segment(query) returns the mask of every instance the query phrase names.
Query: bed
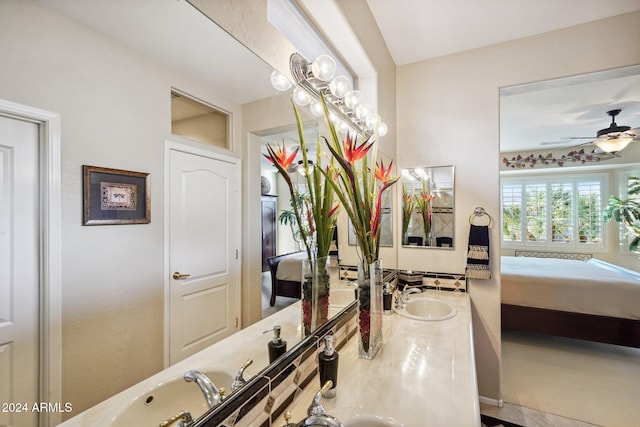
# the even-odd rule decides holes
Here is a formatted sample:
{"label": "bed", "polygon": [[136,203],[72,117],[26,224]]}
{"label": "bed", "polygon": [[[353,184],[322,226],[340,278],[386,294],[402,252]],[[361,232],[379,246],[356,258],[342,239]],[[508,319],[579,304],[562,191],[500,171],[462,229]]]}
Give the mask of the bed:
{"label": "bed", "polygon": [[271,288],[270,307],[275,305],[276,296],[282,296],[294,298],[301,298],[301,292],[302,268],[302,262],[307,256],[305,251],[300,251],[291,253],[269,257],[267,261],[270,269],[272,289]]}
{"label": "bed", "polygon": [[502,256],[501,261],[501,293],[502,329],[507,330],[519,330],[640,348],[640,274],[596,259],[580,260],[528,257],[518,257]]}

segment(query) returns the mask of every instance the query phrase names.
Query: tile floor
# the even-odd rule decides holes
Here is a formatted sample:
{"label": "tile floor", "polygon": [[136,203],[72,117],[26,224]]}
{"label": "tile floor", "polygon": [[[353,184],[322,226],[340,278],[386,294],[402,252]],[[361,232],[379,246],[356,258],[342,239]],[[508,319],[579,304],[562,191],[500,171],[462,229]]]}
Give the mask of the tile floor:
{"label": "tile floor", "polygon": [[640,427],[640,349],[617,346],[525,333],[502,333],[502,375],[504,408],[481,405],[481,413],[526,426],[580,427],[591,426],[624,427]]}
{"label": "tile floor", "polygon": [[262,273],[262,318],[264,318],[295,302],[299,300],[295,298],[282,297],[280,296],[276,297],[275,305],[272,308],[269,304],[271,293],[271,279],[270,272],[268,271]]}

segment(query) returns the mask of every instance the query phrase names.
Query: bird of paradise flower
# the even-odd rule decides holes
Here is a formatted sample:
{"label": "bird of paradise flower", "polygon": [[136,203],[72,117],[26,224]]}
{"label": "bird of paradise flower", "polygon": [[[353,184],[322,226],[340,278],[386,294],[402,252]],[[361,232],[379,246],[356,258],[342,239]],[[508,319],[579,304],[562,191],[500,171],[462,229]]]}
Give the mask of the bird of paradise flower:
{"label": "bird of paradise flower", "polygon": [[[409,193],[405,182],[403,180],[402,189],[402,208],[403,212],[402,221],[402,238],[404,239],[408,232],[409,225],[411,221],[411,217],[416,205],[414,196],[413,192]],[[407,242],[402,242],[405,244]]]}
{"label": "bird of paradise flower", "polygon": [[[359,144],[357,138],[349,132],[343,142],[341,141],[332,122],[325,102],[323,97],[326,123],[329,130],[330,139],[323,138],[329,150],[338,163],[323,173],[334,190],[344,209],[351,221],[358,244],[361,259],[369,264],[379,259],[380,237],[383,193],[393,185],[399,177],[391,174],[393,163],[391,160],[386,166],[382,160],[378,162],[375,157],[377,153],[375,140],[368,138]],[[368,166],[370,161],[375,165],[373,169]]]}
{"label": "bird of paradise flower", "polygon": [[426,185],[426,180],[422,180],[422,189],[420,193],[415,196],[416,205],[422,219],[425,237],[425,241],[428,245],[429,235],[431,231],[432,215],[432,202],[436,196],[429,192]]}

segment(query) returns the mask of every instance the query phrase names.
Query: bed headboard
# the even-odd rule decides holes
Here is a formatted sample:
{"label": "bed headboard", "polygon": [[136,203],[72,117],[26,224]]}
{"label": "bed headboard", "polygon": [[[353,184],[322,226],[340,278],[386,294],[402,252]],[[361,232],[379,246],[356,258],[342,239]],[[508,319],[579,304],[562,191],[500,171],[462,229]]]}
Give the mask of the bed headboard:
{"label": "bed headboard", "polygon": [[552,258],[572,260],[576,260],[587,261],[592,258],[592,254],[582,253],[575,253],[553,252],[531,251],[515,251],[515,257],[527,257],[548,258]]}

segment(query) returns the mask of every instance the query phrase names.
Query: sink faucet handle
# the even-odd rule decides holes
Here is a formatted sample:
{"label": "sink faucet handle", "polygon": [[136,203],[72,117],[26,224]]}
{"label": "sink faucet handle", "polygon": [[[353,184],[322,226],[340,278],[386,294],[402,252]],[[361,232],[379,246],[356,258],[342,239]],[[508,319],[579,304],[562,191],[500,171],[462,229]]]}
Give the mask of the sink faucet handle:
{"label": "sink faucet handle", "polygon": [[323,393],[328,392],[333,386],[333,382],[329,380],[324,383],[324,384],[320,390],[316,393],[310,406],[307,411],[308,417],[301,422],[298,426],[313,427],[344,427],[344,425],[336,418],[326,413],[325,409],[320,402]]}
{"label": "sink faucet handle", "polygon": [[248,382],[244,379],[243,375],[246,368],[250,366],[253,362],[253,359],[248,359],[245,363],[238,371],[231,385],[232,392],[240,388]]}
{"label": "sink faucet handle", "polygon": [[333,381],[327,380],[319,391],[315,395],[313,399],[312,403],[309,407],[307,412],[309,416],[313,415],[326,414],[325,409],[321,403],[321,399],[323,394],[327,393],[333,386]]}
{"label": "sink faucet handle", "polygon": [[192,425],[194,421],[190,413],[186,410],[180,412],[174,416],[166,420],[159,424],[159,427],[168,427],[178,422],[177,426],[182,426],[186,427]]}

